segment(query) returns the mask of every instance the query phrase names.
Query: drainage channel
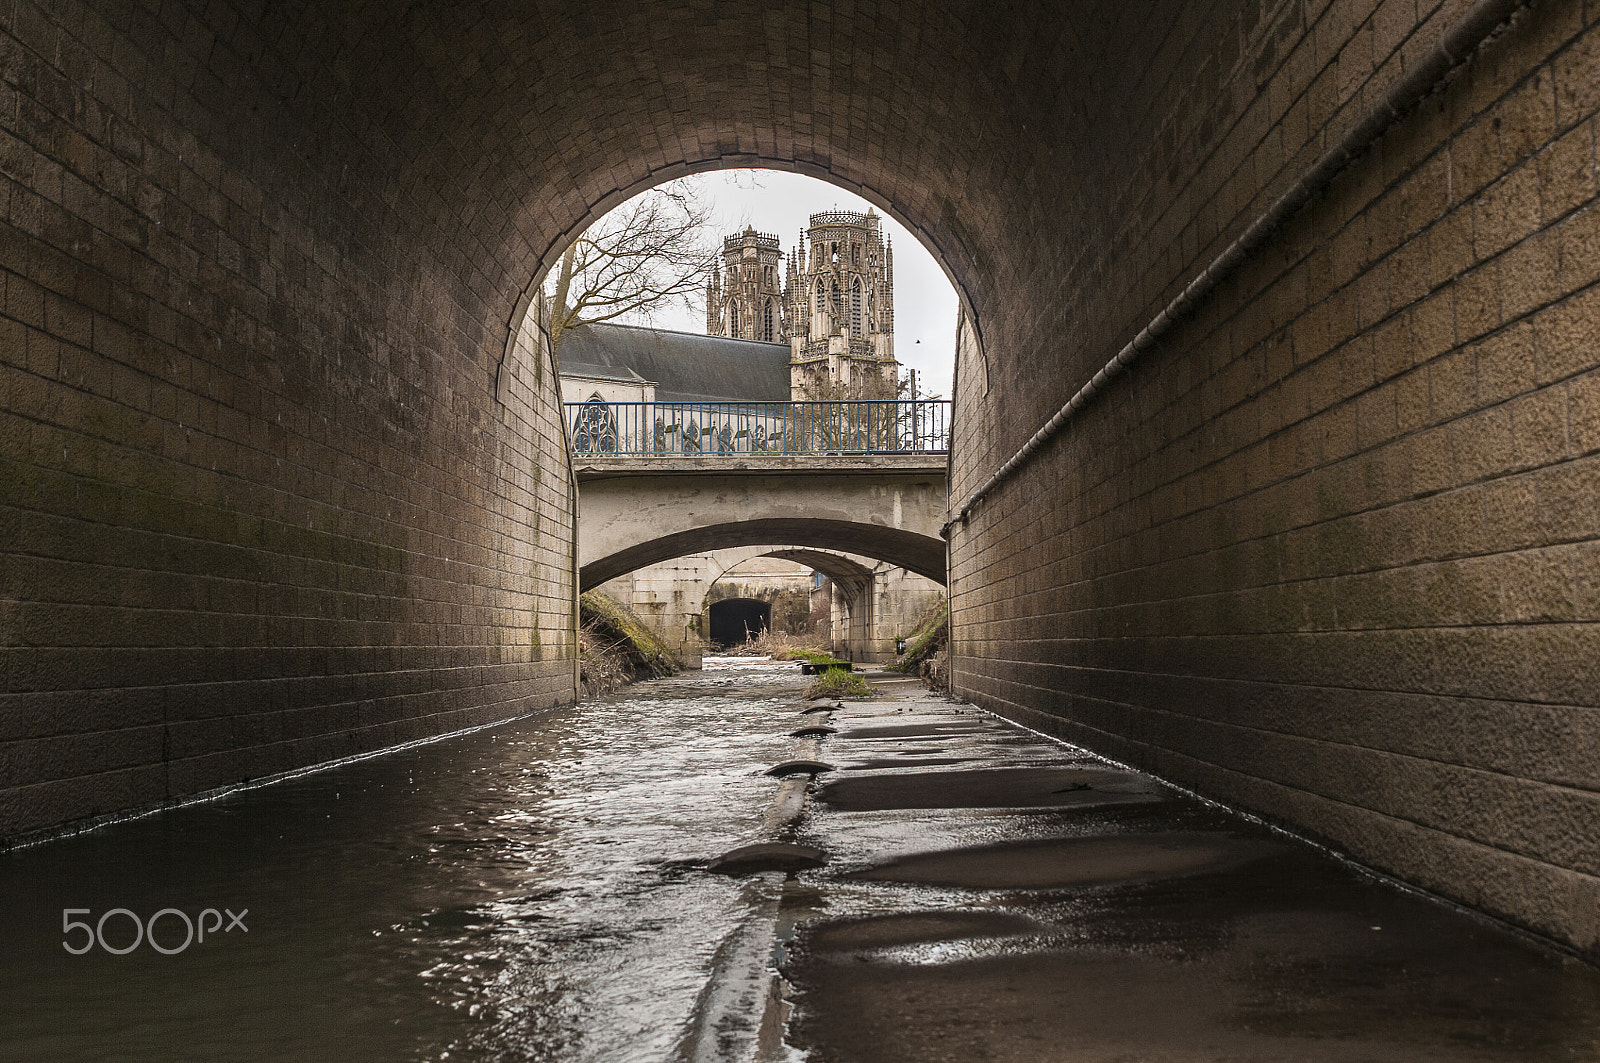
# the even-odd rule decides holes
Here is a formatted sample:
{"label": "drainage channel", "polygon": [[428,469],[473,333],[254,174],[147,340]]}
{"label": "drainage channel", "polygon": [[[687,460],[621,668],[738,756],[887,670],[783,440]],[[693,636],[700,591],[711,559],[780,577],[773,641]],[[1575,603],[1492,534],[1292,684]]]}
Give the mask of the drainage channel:
{"label": "drainage channel", "polygon": [[744,898],[750,915],[719,952],[680,1056],[692,1063],[729,1063],[746,1060],[774,1063],[804,1059],[785,1040],[789,1015],[789,986],[780,972],[786,958],[784,950],[793,933],[793,920],[786,915],[786,893],[793,887],[795,873],[822,866],[826,860],[820,848],[796,843],[792,838],[806,811],[808,793],[816,776],[835,769],[821,759],[820,741],[836,732],[828,725],[831,714],[843,707],[841,703],[800,704],[790,755],[764,772],[779,781],[752,839],[712,859],[706,870],[749,879]]}
{"label": "drainage channel", "polygon": [[[613,697],[0,855],[0,895],[8,900],[0,989],[8,1007],[0,1060],[548,1060],[563,1063],[890,1063],[936,1059],[1032,1061],[1486,1061],[1600,1059],[1600,975],[1592,967],[1364,875],[1324,853],[1093,755],[880,675],[876,700],[804,703],[795,665],[709,661],[706,670],[632,687]],[[247,928],[183,943],[180,915],[243,913]],[[64,933],[62,912],[100,928],[91,949]]]}

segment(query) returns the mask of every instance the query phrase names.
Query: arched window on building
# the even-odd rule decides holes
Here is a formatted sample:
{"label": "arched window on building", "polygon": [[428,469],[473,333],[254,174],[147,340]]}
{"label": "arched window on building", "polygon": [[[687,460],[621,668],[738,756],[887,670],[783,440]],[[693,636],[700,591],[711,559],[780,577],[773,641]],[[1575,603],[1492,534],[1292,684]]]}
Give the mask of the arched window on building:
{"label": "arched window on building", "polygon": [[771,342],[775,340],[774,322],[775,314],[775,302],[770,298],[765,301],[762,330],[764,340]]}
{"label": "arched window on building", "polygon": [[859,277],[852,280],[850,306],[850,326],[852,336],[858,337],[863,335],[862,324],[862,287]]}
{"label": "arched window on building", "polygon": [[738,299],[732,299],[729,304],[727,335],[734,338],[743,338],[740,331],[740,305]]}
{"label": "arched window on building", "polygon": [[574,449],[580,453],[615,453],[618,448],[617,424],[610,406],[597,391],[581,407],[574,426],[573,439]]}
{"label": "arched window on building", "polygon": [[826,304],[825,287],[823,279],[819,278],[817,281],[815,304],[815,312],[820,313],[826,310]]}

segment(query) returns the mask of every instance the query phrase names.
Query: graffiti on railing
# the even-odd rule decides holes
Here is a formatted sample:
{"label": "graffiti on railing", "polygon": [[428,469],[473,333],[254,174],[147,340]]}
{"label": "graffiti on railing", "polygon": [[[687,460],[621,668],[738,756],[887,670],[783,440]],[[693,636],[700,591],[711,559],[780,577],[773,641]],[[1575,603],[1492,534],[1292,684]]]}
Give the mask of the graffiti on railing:
{"label": "graffiti on railing", "polygon": [[597,396],[585,402],[566,404],[570,441],[575,455],[837,454],[943,452],[948,449],[949,400],[871,400],[804,402],[736,403],[606,402]]}

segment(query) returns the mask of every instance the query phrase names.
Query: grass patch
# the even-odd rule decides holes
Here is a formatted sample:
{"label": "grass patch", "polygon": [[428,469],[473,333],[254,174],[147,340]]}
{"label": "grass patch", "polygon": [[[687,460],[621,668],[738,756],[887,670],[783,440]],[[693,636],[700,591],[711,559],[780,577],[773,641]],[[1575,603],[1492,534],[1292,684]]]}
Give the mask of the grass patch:
{"label": "grass patch", "polygon": [[854,673],[841,668],[826,668],[816,679],[805,688],[803,697],[809,700],[827,697],[840,698],[870,698],[875,696],[875,690],[863,679]]}
{"label": "grass patch", "polygon": [[810,636],[800,636],[789,634],[775,634],[769,631],[764,631],[744,642],[722,650],[723,654],[736,657],[749,656],[769,656],[775,660],[811,660],[813,656],[830,657],[825,653],[817,649]]}

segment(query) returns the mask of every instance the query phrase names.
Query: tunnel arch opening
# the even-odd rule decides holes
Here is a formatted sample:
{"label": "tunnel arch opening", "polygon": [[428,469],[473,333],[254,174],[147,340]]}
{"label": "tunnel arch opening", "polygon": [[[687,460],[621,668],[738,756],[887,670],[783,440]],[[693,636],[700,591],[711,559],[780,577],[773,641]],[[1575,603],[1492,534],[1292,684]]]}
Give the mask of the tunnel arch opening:
{"label": "tunnel arch opening", "polygon": [[[977,331],[975,306],[944,248],[958,244],[949,238],[942,243],[927,228],[916,225],[894,199],[821,168],[788,159],[720,158],[664,168],[621,190],[600,197],[549,246],[515,308],[498,374],[506,375],[506,365],[514,361],[518,349],[551,351],[552,299],[548,287],[559,274],[563,253],[590,229],[645,194],[681,180],[721,173],[751,173],[779,181],[803,181],[807,187],[802,193],[786,187],[779,200],[805,202],[808,211],[837,212],[840,191],[861,200],[846,209],[878,211],[888,237],[899,235],[901,252],[892,267],[901,273],[885,309],[890,331],[899,329],[895,350],[905,368],[914,371],[913,393],[952,395],[956,349],[949,341],[959,319],[968,320]],[[742,329],[745,317],[753,316],[749,338],[776,343],[791,316],[818,310],[801,287],[792,301],[786,291],[782,301],[733,299]],[[869,294],[847,283],[829,288],[839,325],[859,339],[880,309]],[[675,312],[649,313],[637,321],[626,315],[613,321],[694,333],[702,332],[701,311],[685,304]],[[841,267],[856,264],[835,242],[807,250]],[[716,237],[745,224],[721,217],[713,227]],[[751,212],[747,205],[733,217],[748,218]],[[786,244],[783,256],[791,261],[794,249]],[[905,249],[908,236],[915,252],[907,256]],[[768,274],[782,283],[781,268]],[[927,356],[932,349],[942,353],[930,361]]]}
{"label": "tunnel arch opening", "polygon": [[[560,260],[567,247],[607,214],[648,191],[680,179],[730,171],[748,171],[765,174],[801,176],[857,197],[897,224],[927,252],[955,293],[963,311],[976,320],[968,288],[954,267],[948,250],[960,241],[933,228],[923,226],[893,198],[879,193],[872,185],[842,177],[829,169],[798,158],[751,155],[732,159],[722,156],[682,162],[653,171],[627,186],[598,197],[580,213],[576,213],[561,234],[552,240],[539,262],[517,313],[518,322],[534,306],[533,294],[541,291],[548,277],[559,267]],[[831,258],[838,260],[838,247],[833,244]]]}
{"label": "tunnel arch opening", "polygon": [[682,557],[734,547],[785,544],[792,550],[810,549],[859,555],[892,564],[943,585],[946,581],[944,540],[884,526],[837,520],[782,517],[714,524],[669,534],[633,544],[581,566],[579,573],[580,589],[586,590],[645,566]]}
{"label": "tunnel arch opening", "polygon": [[708,639],[713,647],[727,648],[760,636],[771,628],[772,603],[752,598],[728,598],[710,603],[709,609]]}
{"label": "tunnel arch opening", "polygon": [[[717,563],[706,573],[710,577],[704,591],[703,628],[712,647],[728,648],[759,636],[764,631],[780,638],[805,639],[815,634],[813,611],[817,587],[815,580],[817,571],[808,557],[794,557],[791,551],[750,547],[710,555]],[[762,623],[758,626],[748,617],[739,616],[739,607],[723,606],[728,601],[754,601],[764,604]],[[871,572],[857,565],[864,574],[870,586]]]}
{"label": "tunnel arch opening", "polygon": [[766,552],[764,556],[792,561],[805,565],[837,582],[859,585],[866,585],[872,579],[872,571],[861,563],[847,556],[831,551],[793,547],[783,547]]}

